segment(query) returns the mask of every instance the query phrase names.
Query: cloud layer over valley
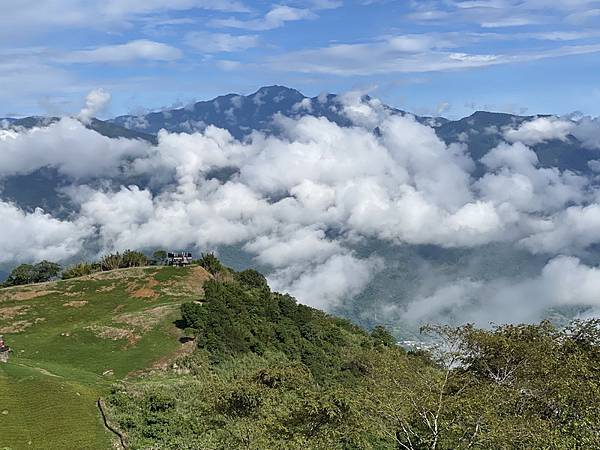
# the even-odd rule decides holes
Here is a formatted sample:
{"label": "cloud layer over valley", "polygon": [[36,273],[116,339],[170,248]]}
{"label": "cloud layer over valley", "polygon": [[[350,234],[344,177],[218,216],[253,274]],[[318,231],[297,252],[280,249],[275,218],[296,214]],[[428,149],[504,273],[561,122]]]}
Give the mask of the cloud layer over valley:
{"label": "cloud layer over valley", "polygon": [[[545,260],[537,275],[517,280],[500,277],[482,280],[468,275],[434,282],[423,278],[423,288],[405,304],[391,305],[396,316],[407,321],[443,320],[452,316],[476,322],[536,320],[553,307],[577,307],[580,314],[591,314],[600,304],[600,272],[590,256],[600,240],[600,197],[595,172],[600,167],[600,123],[597,119],[541,117],[493,131],[503,138],[479,160],[473,160],[464,139],[445,144],[435,129],[416,120],[413,116],[393,114],[378,101],[354,95],[341,96],[335,107],[353,124],[344,128],[321,116],[274,117],[275,134],[254,131],[245,139],[237,140],[227,131],[210,125],[190,135],[160,131],[157,145],[130,139],[109,139],[84,125],[110,98],[104,91],[98,91],[90,95],[79,120],[65,117],[48,126],[29,129],[7,128],[0,132],[0,178],[28,175],[42,168],[52,167],[66,179],[59,192],[75,206],[71,214],[53,215],[40,209],[27,211],[6,199],[0,201],[0,262],[13,264],[45,258],[66,261],[113,250],[193,247],[205,251],[229,245],[243,250],[268,271],[274,288],[287,291],[309,305],[330,309],[361,293],[389,261],[376,251],[358,251],[376,240],[399,252],[410,246],[477,251],[488,246],[501,246]],[[542,165],[532,145],[577,139],[584,148],[599,152],[586,174]],[[234,96],[227,108],[239,108]]]}

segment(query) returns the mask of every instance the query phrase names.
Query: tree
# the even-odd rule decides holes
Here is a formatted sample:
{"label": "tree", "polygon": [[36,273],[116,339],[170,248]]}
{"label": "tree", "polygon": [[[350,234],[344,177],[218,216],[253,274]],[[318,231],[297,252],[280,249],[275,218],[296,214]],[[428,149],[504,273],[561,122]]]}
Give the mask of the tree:
{"label": "tree", "polygon": [[59,264],[45,260],[44,260],[34,265],[35,277],[36,282],[45,282],[57,277],[61,271],[61,267]]}
{"label": "tree", "polygon": [[219,260],[213,252],[205,254],[201,254],[201,259],[198,261],[201,266],[213,275],[215,275],[222,271],[224,268]]}
{"label": "tree", "polygon": [[34,270],[33,265],[29,264],[21,264],[12,270],[8,277],[4,283],[4,286],[12,286],[23,285],[33,283],[34,274]]}
{"label": "tree", "polygon": [[163,264],[164,262],[167,258],[167,253],[166,251],[161,249],[162,250],[156,250],[152,255],[152,263],[156,265]]}
{"label": "tree", "polygon": [[371,332],[371,337],[376,340],[378,344],[389,347],[396,345],[396,339],[385,327],[381,325],[377,325]]}
{"label": "tree", "polygon": [[248,269],[234,274],[234,279],[240,283],[250,288],[263,289],[269,290],[268,283],[266,277],[259,272],[253,269]]}
{"label": "tree", "polygon": [[34,265],[28,264],[22,264],[16,267],[10,274],[4,284],[4,286],[14,286],[35,283],[46,282],[58,276],[61,269],[60,265],[56,263],[44,260]]}
{"label": "tree", "polygon": [[106,255],[101,258],[100,263],[102,271],[106,271],[113,270],[120,268],[122,264],[122,255],[118,252]]}

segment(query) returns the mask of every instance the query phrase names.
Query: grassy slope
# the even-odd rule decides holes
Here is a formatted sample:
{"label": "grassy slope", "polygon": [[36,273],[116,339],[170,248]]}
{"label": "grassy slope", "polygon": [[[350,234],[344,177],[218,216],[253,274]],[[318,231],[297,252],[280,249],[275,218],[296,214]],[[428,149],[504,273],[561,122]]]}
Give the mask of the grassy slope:
{"label": "grassy slope", "polygon": [[0,331],[14,351],[9,364],[0,364],[0,449],[9,448],[13,450],[24,448],[49,449],[110,449],[110,437],[103,429],[95,402],[111,383],[141,369],[146,368],[181,348],[174,336],[178,331],[173,323],[178,316],[179,303],[198,298],[202,283],[208,275],[200,268],[147,268],[114,271],[83,278],[25,287],[0,290]]}

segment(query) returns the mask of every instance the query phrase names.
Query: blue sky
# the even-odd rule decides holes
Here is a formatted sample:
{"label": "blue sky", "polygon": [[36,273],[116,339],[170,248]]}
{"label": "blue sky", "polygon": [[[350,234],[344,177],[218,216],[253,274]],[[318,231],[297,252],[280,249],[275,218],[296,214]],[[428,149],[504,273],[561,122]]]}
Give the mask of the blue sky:
{"label": "blue sky", "polygon": [[232,92],[249,93],[264,85],[281,84],[296,88],[308,95],[357,89],[372,93],[391,105],[419,113],[461,117],[479,109],[515,112],[563,114],[576,111],[600,116],[600,0],[421,0],[304,0],[273,2],[257,0],[106,0],[101,3],[81,0],[0,0],[0,5],[7,3],[0,18],[0,116],[71,113],[78,111],[87,92],[100,87],[111,93],[112,99],[104,117],[183,104]]}

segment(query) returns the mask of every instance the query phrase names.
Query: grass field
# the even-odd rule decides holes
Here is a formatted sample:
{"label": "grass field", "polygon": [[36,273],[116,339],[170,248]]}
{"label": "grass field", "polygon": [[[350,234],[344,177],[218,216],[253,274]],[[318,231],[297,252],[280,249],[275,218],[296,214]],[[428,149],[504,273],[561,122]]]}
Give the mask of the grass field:
{"label": "grass field", "polygon": [[183,302],[197,299],[202,295],[201,284],[210,276],[200,267],[184,268],[154,268],[115,270],[77,279],[0,290],[0,332],[13,350],[9,364],[0,364],[0,449],[111,449],[111,435],[104,428],[95,402],[114,381],[135,375],[141,371],[167,363],[171,356],[182,350],[175,322],[179,315],[179,305]]}

